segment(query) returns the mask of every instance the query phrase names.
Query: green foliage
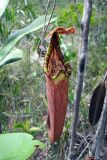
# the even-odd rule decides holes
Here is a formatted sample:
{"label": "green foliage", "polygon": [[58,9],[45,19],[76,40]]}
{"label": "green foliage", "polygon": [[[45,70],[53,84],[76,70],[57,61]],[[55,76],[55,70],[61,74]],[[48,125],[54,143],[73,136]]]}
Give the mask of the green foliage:
{"label": "green foliage", "polygon": [[31,121],[27,120],[22,123],[15,123],[14,125],[14,129],[18,129],[22,131],[23,132],[25,132],[33,135],[34,134],[37,132],[40,132],[42,130],[40,128],[36,127],[30,127],[30,122]]}
{"label": "green foliage", "polygon": [[73,26],[80,27],[80,21],[82,16],[83,10],[83,4],[81,3],[77,3],[76,6],[74,4],[70,5],[66,10],[65,8],[60,11],[59,13],[59,17],[57,22],[58,24],[58,26],[62,26],[69,27]]}
{"label": "green foliage", "polygon": [[26,133],[12,133],[10,134],[1,134],[0,137],[0,159],[3,160],[25,160],[27,159],[32,155],[36,148],[36,146],[38,146],[42,149],[46,148],[45,147],[45,145],[41,142],[37,140],[33,140],[33,137],[30,135]]}
{"label": "green foliage", "polygon": [[[22,55],[22,51],[17,49],[8,54],[8,52],[10,52],[10,51],[23,36],[25,36],[25,35],[38,30],[44,26],[44,22],[45,16],[41,16],[38,18],[30,24],[24,28],[9,36],[9,37],[6,42],[2,46],[0,50],[0,66],[4,66],[3,65],[11,63],[21,59],[23,57]],[[10,21],[13,22],[14,22],[14,10],[12,9],[10,10],[6,9],[7,5],[8,5],[9,0],[8,2],[8,0],[6,1],[0,1],[0,3],[2,7],[2,9],[0,11],[0,18],[3,13],[4,12],[5,11],[5,18],[5,19]],[[7,36],[7,30],[3,31],[3,29],[4,28],[6,27],[4,25],[3,27],[3,28],[1,27],[0,28],[1,33],[5,32]],[[49,21],[50,17],[51,16],[47,16],[45,25],[47,25]],[[56,20],[58,18],[52,18],[50,22],[50,23]],[[7,10],[6,11],[5,10],[5,9]]]}
{"label": "green foliage", "polygon": [[[59,16],[57,21],[57,25],[60,26],[69,27],[74,26],[80,28],[81,26],[81,20],[83,12],[83,3],[76,3],[76,5],[73,4],[68,7],[65,9],[65,8],[60,10],[59,12]],[[91,25],[94,25],[96,23],[95,20],[95,10],[93,7],[93,12],[91,18]]]}
{"label": "green foliage", "polygon": [[0,67],[1,67],[7,64],[12,63],[19,60],[23,58],[23,51],[20,49],[15,49],[17,48],[13,49],[6,57],[5,56],[1,62],[0,60]]}
{"label": "green foliage", "polygon": [[7,7],[4,13],[4,16],[7,23],[9,21],[13,23],[15,22],[15,10],[13,8],[9,9]]}
{"label": "green foliage", "polygon": [[[18,160],[16,159],[24,160],[31,156],[35,149],[35,146],[39,146],[42,150],[44,148],[44,144],[37,140],[31,140],[34,138],[27,134],[17,133],[12,133],[10,134],[2,134],[0,137],[0,153],[3,153],[1,154],[0,155],[0,159],[4,160],[7,159]],[[2,47],[1,46],[0,53],[0,67],[7,64],[14,62],[21,59],[23,56],[22,50],[18,49],[13,49],[11,52],[11,50],[20,39],[25,35],[32,32],[37,30],[43,27],[44,26],[44,22],[45,16],[42,16],[40,17],[31,23],[31,24],[24,28],[11,35]],[[24,130],[22,131],[25,132],[32,134],[38,131],[40,131],[40,129],[36,127],[31,127],[30,129],[30,125],[28,122],[30,121],[25,121],[27,122],[22,124],[18,124],[14,127]],[[6,10],[5,15],[6,20],[15,22],[14,21],[14,12],[9,12],[9,10]],[[1,16],[7,5],[6,3],[5,6],[3,8],[4,10],[0,13],[0,17]],[[50,16],[47,16],[46,23],[47,26]],[[52,22],[56,20],[56,18],[52,18],[50,22]],[[1,33],[3,32],[3,28],[0,28]],[[17,88],[19,88],[19,87],[20,86],[16,87],[15,92],[17,92]],[[10,146],[8,150],[7,146]],[[21,150],[19,154],[19,152],[20,148]],[[14,142],[12,141],[14,138]],[[19,89],[18,90],[19,93]],[[5,153],[6,151],[6,155]]]}
{"label": "green foliage", "polygon": [[0,0],[0,17],[1,17],[7,6],[9,2],[9,0]]}
{"label": "green foliage", "polygon": [[[15,45],[23,36],[27,34],[38,30],[44,26],[44,22],[45,16],[41,16],[38,18],[29,25],[26,27],[22,29],[21,29],[15,33],[11,35],[5,43],[0,50],[0,56],[1,62],[2,60],[8,53]],[[50,16],[47,16],[46,23],[47,25],[50,18]],[[51,21],[52,22],[56,20],[58,18],[54,17],[56,18],[52,18]]]}
{"label": "green foliage", "polygon": [[76,56],[76,52],[71,51],[73,52],[67,51],[65,55],[65,61],[69,62],[69,61],[73,60]]}
{"label": "green foliage", "polygon": [[[36,158],[34,159],[46,159],[48,160],[53,159],[57,160],[63,158],[65,151],[68,146],[69,131],[72,119],[73,108],[68,107],[65,124],[64,130],[61,138],[59,142],[51,146],[47,136],[46,124],[47,116],[47,104],[45,84],[45,80],[43,72],[39,64],[38,65],[38,60],[32,59],[32,55],[36,57],[37,53],[36,51],[38,43],[41,37],[41,30],[37,32],[33,32],[30,30],[27,31],[19,28],[28,27],[34,21],[39,20],[40,15],[44,14],[44,10],[42,7],[41,1],[35,0],[36,1],[30,0],[25,1],[21,0],[17,1],[15,0],[11,0],[8,6],[3,14],[2,14],[0,22],[0,45],[3,49],[0,53],[4,55],[2,55],[0,64],[4,66],[0,70],[0,122],[3,127],[3,133],[12,132],[23,132],[28,133],[35,136],[39,140],[41,139],[45,142],[47,142],[47,146],[46,151],[48,152],[48,156],[43,150],[37,149],[35,154]],[[91,95],[94,87],[98,84],[100,80],[103,76],[106,71],[107,67],[107,27],[106,23],[107,17],[107,10],[101,7],[97,8],[97,6],[93,4],[93,13],[91,18],[91,22],[89,40],[89,53],[86,66],[86,71],[83,88],[83,93],[81,98],[80,109],[80,119],[78,129],[79,133],[84,137],[90,132],[90,128],[88,120],[88,107]],[[80,26],[83,9],[83,1],[78,1],[82,3],[76,3],[75,7],[72,2],[68,0],[66,1],[62,0],[56,2],[55,13],[59,17],[54,26],[55,27],[61,26],[68,27],[75,26],[77,29],[77,34],[72,36],[61,36],[61,48],[63,53],[65,57],[65,61],[70,61],[72,69],[72,73],[69,82],[69,97],[70,105],[73,107],[75,91],[76,84],[77,68],[78,55],[80,43]],[[3,65],[14,61],[20,58],[20,54],[24,48],[24,54],[22,60],[17,62],[10,65]],[[40,19],[41,26],[44,22],[44,19]],[[35,30],[37,26],[35,24],[31,26]],[[53,25],[49,26],[49,30],[53,29]],[[16,45],[17,49],[13,51],[14,45]],[[9,47],[5,51],[4,51],[3,47]],[[8,150],[4,149],[3,152],[8,153]],[[49,14],[51,10],[51,4],[48,12]],[[44,5],[48,1],[44,0]],[[15,55],[14,51],[19,51]],[[82,151],[84,146],[82,144]],[[28,34],[29,31],[32,34]],[[12,141],[13,143],[13,136]]]}

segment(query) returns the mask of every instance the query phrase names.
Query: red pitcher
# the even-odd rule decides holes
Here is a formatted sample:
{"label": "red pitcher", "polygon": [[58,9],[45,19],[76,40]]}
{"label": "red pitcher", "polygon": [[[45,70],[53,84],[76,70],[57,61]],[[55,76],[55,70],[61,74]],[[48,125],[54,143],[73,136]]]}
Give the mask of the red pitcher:
{"label": "red pitcher", "polygon": [[71,68],[69,63],[65,61],[64,56],[61,51],[60,47],[59,38],[59,34],[68,34],[75,33],[75,29],[72,27],[67,29],[62,28],[58,28],[51,32],[48,36],[49,37],[51,37],[50,44],[49,44],[47,53],[45,54],[44,63],[44,69],[46,77],[46,90],[48,105],[48,118],[47,122],[48,130],[48,135],[51,142],[54,142],[58,140],[61,136],[63,129],[65,118],[66,111],[67,107],[68,99],[68,81],[69,77],[71,74]]}

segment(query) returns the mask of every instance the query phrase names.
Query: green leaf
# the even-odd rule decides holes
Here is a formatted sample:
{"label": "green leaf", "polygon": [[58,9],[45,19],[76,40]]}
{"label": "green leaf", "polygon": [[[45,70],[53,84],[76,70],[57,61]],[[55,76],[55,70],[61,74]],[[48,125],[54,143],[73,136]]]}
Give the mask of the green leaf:
{"label": "green leaf", "polygon": [[28,120],[27,120],[22,123],[16,123],[14,126],[14,128],[22,129],[23,131],[28,132],[29,132],[30,125],[30,121]]}
{"label": "green leaf", "polygon": [[24,124],[20,123],[17,124],[17,122],[14,126],[14,128],[21,129],[23,129],[24,132],[25,128]]}
{"label": "green leaf", "polygon": [[[44,26],[44,22],[45,16],[43,15],[41,16],[35,20],[30,24],[24,28],[19,30],[14,33],[8,38],[6,42],[2,47],[0,51],[0,59],[2,60],[4,56],[6,56],[8,53],[15,45],[24,35],[25,37],[25,35],[38,30]],[[50,15],[48,15],[46,21],[45,25],[46,24],[48,24],[50,17]],[[55,21],[57,18],[57,17],[53,18],[52,18],[50,22],[50,23]]]}
{"label": "green leaf", "polygon": [[38,148],[45,149],[46,147],[46,145],[38,140],[35,140],[35,145],[38,146],[40,147]]}
{"label": "green leaf", "polygon": [[0,0],[0,17],[1,17],[7,6],[9,2],[9,0]]}
{"label": "green leaf", "polygon": [[76,56],[76,54],[73,50],[72,52],[68,51],[67,51],[65,55],[65,61],[68,61],[69,63],[69,61],[74,59]]}
{"label": "green leaf", "polygon": [[38,147],[43,148],[46,146],[43,143],[37,140],[33,140],[33,136],[29,135],[31,134],[23,133],[11,133],[9,134],[1,134],[0,137],[0,160],[25,160],[29,158],[33,153],[34,152],[36,147],[34,146],[40,146]]}
{"label": "green leaf", "polygon": [[4,59],[0,61],[0,67],[2,67],[2,66],[7,64],[12,63],[19,60],[23,58],[23,51],[20,49],[16,49],[16,48],[12,50],[7,56],[3,58]]}
{"label": "green leaf", "polygon": [[41,131],[41,129],[37,127],[32,127],[29,129],[29,133],[31,133]]}

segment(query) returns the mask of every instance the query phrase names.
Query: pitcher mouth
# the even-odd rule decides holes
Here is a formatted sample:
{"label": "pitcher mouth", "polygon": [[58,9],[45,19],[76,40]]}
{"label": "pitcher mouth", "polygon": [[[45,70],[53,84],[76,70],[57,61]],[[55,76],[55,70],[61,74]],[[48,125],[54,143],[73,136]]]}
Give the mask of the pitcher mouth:
{"label": "pitcher mouth", "polygon": [[48,76],[52,79],[54,80],[59,76],[62,71],[66,77],[66,78],[70,78],[69,77],[71,74],[71,67],[69,63],[65,61],[64,56],[61,51],[59,42],[59,38],[58,33],[54,32],[51,38],[51,39],[48,49],[44,58],[44,63],[43,67],[44,71],[47,75]]}

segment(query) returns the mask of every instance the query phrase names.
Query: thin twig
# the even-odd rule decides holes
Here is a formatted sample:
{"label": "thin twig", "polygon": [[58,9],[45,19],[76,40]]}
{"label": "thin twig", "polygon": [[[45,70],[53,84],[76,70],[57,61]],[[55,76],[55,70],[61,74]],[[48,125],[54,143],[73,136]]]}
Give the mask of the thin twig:
{"label": "thin twig", "polygon": [[45,28],[46,18],[49,6],[50,2],[50,0],[48,0],[47,7],[45,9],[45,17],[44,24],[41,37],[42,37],[43,40],[45,32],[46,29]]}
{"label": "thin twig", "polygon": [[3,114],[7,117],[12,118],[10,119],[15,118],[31,118],[31,115],[14,115],[16,114],[12,115],[11,115],[5,112],[2,112],[2,114]]}
{"label": "thin twig", "polygon": [[[54,0],[52,8],[52,12],[51,13],[50,18],[47,25],[45,23],[46,23],[46,19],[49,6],[50,2],[50,0],[48,0],[48,3],[46,8],[45,15],[44,25],[42,32],[41,39],[38,44],[38,48],[37,46],[38,50],[37,48],[39,56],[41,55],[42,57],[42,53],[43,55],[46,51],[45,52],[46,48],[45,50],[45,45],[44,42],[45,44],[45,39],[44,38],[46,34],[46,32],[50,23],[51,19],[53,15],[53,13],[55,8],[56,0]],[[46,25],[46,28],[45,26]]]}
{"label": "thin twig", "polygon": [[[51,19],[52,18],[55,7],[56,3],[56,0],[54,0],[52,10],[50,18],[47,25],[45,29],[45,33],[44,34],[46,34],[46,32],[50,23]],[[45,36],[46,35],[44,35],[44,36]]]}
{"label": "thin twig", "polygon": [[46,9],[43,3],[43,0],[40,0],[40,2],[44,11],[45,14],[46,10]]}
{"label": "thin twig", "polygon": [[84,8],[83,15],[81,23],[82,36],[81,39],[81,46],[79,55],[80,55],[78,64],[77,73],[78,74],[77,77],[77,82],[75,91],[74,106],[74,115],[73,124],[71,126],[71,138],[69,150],[68,156],[67,160],[74,160],[73,153],[74,153],[74,149],[76,138],[76,132],[79,116],[79,105],[82,91],[83,85],[84,72],[86,59],[87,59],[88,47],[88,38],[89,30],[90,20],[92,9],[92,0],[84,0]]}
{"label": "thin twig", "polygon": [[91,141],[89,143],[88,142],[86,146],[81,153],[77,159],[77,160],[81,160],[80,159],[89,146],[92,140],[91,138]]}

